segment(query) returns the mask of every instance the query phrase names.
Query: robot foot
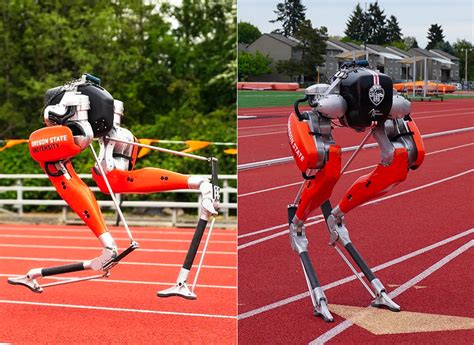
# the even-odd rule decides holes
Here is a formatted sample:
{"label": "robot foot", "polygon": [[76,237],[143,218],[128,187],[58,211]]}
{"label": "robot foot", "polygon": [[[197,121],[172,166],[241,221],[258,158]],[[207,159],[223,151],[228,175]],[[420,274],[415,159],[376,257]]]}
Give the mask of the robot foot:
{"label": "robot foot", "polygon": [[197,299],[197,295],[191,291],[185,282],[183,283],[178,283],[174,286],[170,288],[160,291],[157,294],[158,297],[166,298],[167,297],[178,296],[189,300],[193,300]]}
{"label": "robot foot", "polygon": [[42,288],[34,278],[30,278],[29,275],[24,275],[26,276],[14,277],[8,278],[8,283],[12,285],[20,285],[28,288],[29,289],[33,292],[38,293],[42,293],[43,289]]}
{"label": "robot foot", "polygon": [[400,310],[400,306],[393,301],[384,290],[371,302],[371,306],[378,308],[386,308],[394,312],[399,312]]}
{"label": "robot foot", "polygon": [[332,322],[335,320],[334,319],[330,312],[328,308],[325,300],[320,300],[318,305],[314,308],[313,314],[316,316],[320,316],[326,322]]}
{"label": "robot foot", "polygon": [[189,274],[189,269],[182,268],[178,276],[176,284],[172,287],[158,292],[156,296],[165,298],[167,297],[178,296],[186,299],[193,300],[197,299],[197,295],[188,288],[187,281]]}

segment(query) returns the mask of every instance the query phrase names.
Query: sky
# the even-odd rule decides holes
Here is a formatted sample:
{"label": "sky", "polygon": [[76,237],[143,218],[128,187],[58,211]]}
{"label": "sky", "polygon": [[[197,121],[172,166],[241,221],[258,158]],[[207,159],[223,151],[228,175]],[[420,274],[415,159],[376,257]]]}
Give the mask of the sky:
{"label": "sky", "polygon": [[[452,44],[458,39],[464,39],[473,43],[474,19],[474,0],[469,0],[378,0],[379,5],[387,17],[394,15],[397,19],[402,30],[403,36],[415,36],[420,47],[424,48],[427,44],[427,33],[431,24],[438,24],[442,26],[445,39]],[[341,0],[328,0],[324,1],[308,0],[302,0],[302,4],[307,8],[306,17],[311,20],[314,27],[327,26],[329,36],[344,36],[344,32],[348,18],[355,8],[357,1]],[[283,0],[237,0],[238,12],[238,20],[249,22],[258,27],[263,34],[281,27],[279,23],[272,24],[268,21],[276,18],[274,11],[278,2],[283,2]],[[360,1],[361,7],[368,6],[371,1]]]}

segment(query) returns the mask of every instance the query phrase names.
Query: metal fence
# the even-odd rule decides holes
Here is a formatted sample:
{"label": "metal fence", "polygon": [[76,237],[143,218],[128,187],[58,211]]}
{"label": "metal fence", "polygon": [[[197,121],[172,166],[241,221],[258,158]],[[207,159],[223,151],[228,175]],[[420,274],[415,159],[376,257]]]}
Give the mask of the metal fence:
{"label": "metal fence", "polygon": [[[0,199],[0,211],[8,213],[10,212],[2,207],[7,206],[13,206],[16,210],[17,215],[21,218],[24,214],[24,206],[52,206],[63,207],[62,220],[68,223],[67,212],[68,206],[64,200],[60,199],[47,200],[41,199],[28,199],[24,198],[24,192],[40,192],[55,191],[54,186],[28,186],[25,182],[26,179],[48,179],[47,175],[43,174],[0,174],[0,196],[6,192],[16,192],[16,197],[7,199],[3,198]],[[178,210],[183,209],[194,209],[199,210],[201,202],[201,195],[199,190],[177,190],[169,192],[176,193],[191,193],[197,195],[196,201],[142,201],[120,200],[120,195],[116,196],[123,208],[167,208],[171,209],[171,218],[165,222],[175,226],[182,224],[179,219],[178,214]],[[221,186],[221,196],[220,209],[219,213],[222,215],[221,222],[230,223],[229,210],[237,210],[237,203],[230,200],[230,196],[237,193],[237,188],[229,186],[229,182],[237,179],[236,175],[220,175],[219,178]],[[109,208],[114,209],[112,200],[98,200],[100,208]],[[92,174],[79,174],[80,178],[86,181],[92,180]],[[13,185],[5,185],[4,180],[15,180]],[[89,186],[93,192],[98,192],[100,188],[93,186]]]}

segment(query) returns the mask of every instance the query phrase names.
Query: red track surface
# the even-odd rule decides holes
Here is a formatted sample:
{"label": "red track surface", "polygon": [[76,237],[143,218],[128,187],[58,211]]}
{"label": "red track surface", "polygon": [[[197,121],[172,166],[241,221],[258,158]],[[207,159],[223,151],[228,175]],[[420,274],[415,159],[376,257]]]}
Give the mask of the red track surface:
{"label": "red track surface", "polygon": [[[0,342],[17,343],[148,343],[236,344],[236,230],[213,230],[196,289],[198,300],[190,301],[176,297],[164,299],[156,298],[156,292],[170,286],[175,282],[193,234],[194,229],[146,228],[132,227],[132,231],[141,247],[112,270],[110,278],[46,288],[42,294],[33,293],[23,287],[7,285],[7,276],[20,275],[35,267],[49,267],[92,258],[100,253],[98,242],[86,227],[38,225],[16,225],[2,224],[0,228],[0,325]],[[111,231],[121,248],[127,247],[129,242],[123,229],[112,227]],[[200,256],[199,251],[189,280],[191,284]],[[44,284],[55,280],[43,279]],[[74,278],[81,275],[73,273]],[[199,250],[204,244],[205,236]]]}
{"label": "red track surface", "polygon": [[[333,343],[444,343],[457,344],[472,343],[474,330],[462,330],[399,334],[374,334],[355,324],[336,335],[334,328],[345,324],[345,319],[334,312],[335,323],[326,323],[312,315],[312,307],[301,266],[297,254],[291,251],[288,239],[286,205],[292,203],[301,181],[301,176],[294,163],[239,171],[239,344],[282,343],[305,344],[318,338]],[[386,198],[351,211],[345,219],[353,241],[372,268],[400,258],[399,262],[380,268],[376,274],[390,291],[409,281],[465,244],[473,246],[474,222],[474,136],[472,131],[424,140],[428,155],[419,170],[410,172],[406,181],[392,190]],[[425,278],[396,297],[395,301],[401,305],[403,311],[474,318],[473,282],[471,268],[474,257],[471,247],[442,266],[436,266]],[[328,234],[320,218],[311,218],[317,225],[307,225],[310,255],[321,283],[325,288],[330,305],[339,305],[367,307],[372,298],[357,280],[337,282],[351,276],[351,272],[332,247],[327,246]],[[239,164],[290,156],[286,133],[286,120],[291,107],[263,109],[239,109],[240,115],[254,115],[255,119],[239,120]],[[423,134],[474,126],[474,99],[425,103],[413,103],[413,116]],[[379,149],[367,149],[362,151],[339,181],[331,199],[335,205],[356,178],[371,171],[379,159]],[[335,140],[344,147],[358,145],[364,136],[347,129],[335,129]],[[403,256],[431,245],[434,246],[408,258]],[[348,153],[343,155],[343,162],[349,157]],[[396,314],[402,319],[407,314]]]}

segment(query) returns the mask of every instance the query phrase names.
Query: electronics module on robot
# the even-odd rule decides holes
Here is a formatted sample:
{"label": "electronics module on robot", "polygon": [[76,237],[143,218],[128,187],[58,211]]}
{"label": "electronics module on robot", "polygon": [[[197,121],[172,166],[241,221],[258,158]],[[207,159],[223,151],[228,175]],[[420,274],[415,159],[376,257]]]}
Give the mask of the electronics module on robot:
{"label": "electronics module on robot", "polygon": [[[299,254],[314,308],[314,314],[330,322],[333,318],[327,306],[327,299],[320,285],[308,254],[308,241],[306,237],[304,223],[311,212],[320,207],[325,218],[330,237],[330,242],[373,297],[372,307],[385,307],[393,311],[399,311],[400,307],[390,297],[385,288],[363,259],[350,240],[349,233],[344,223],[344,216],[351,210],[369,201],[386,193],[389,189],[405,180],[409,170],[418,168],[423,162],[425,152],[420,132],[410,115],[411,103],[394,91],[390,76],[369,69],[366,60],[345,63],[332,79],[332,84],[318,84],[308,87],[305,92],[305,98],[295,101],[295,111],[290,116],[288,122],[288,138],[295,162],[302,174],[304,180],[293,204],[288,205],[288,213],[291,247]],[[372,172],[357,179],[334,208],[330,204],[329,199],[335,185],[347,167],[363,146],[371,134],[381,150],[381,160]],[[336,144],[332,135],[333,126],[349,127],[358,132],[368,131],[367,135],[343,168],[341,170],[341,147]],[[344,247],[357,265],[362,271],[372,287],[368,286],[335,243]],[[301,113],[298,107],[301,102],[307,102],[312,109]],[[333,122],[339,120],[339,125]]]}
{"label": "electronics module on robot", "polygon": [[[121,119],[124,113],[124,105],[100,85],[100,79],[85,73],[81,78],[51,89],[46,92],[43,113],[46,126],[32,133],[29,142],[30,153],[33,159],[39,163],[51,181],[58,193],[92,231],[99,240],[103,248],[102,253],[96,258],[87,261],[49,268],[36,268],[29,271],[25,276],[8,278],[9,284],[25,286],[34,292],[42,292],[45,287],[107,277],[111,268],[140,246],[133,237],[114,194],[119,193],[150,193],[182,189],[199,189],[202,197],[201,210],[198,223],[184,263],[179,273],[176,285],[168,289],[158,292],[159,297],[179,296],[189,299],[196,299],[194,289],[204,255],[204,250],[191,290],[186,283],[209,218],[213,218],[206,241],[206,249],[219,204],[220,190],[218,185],[217,166],[217,159],[213,157],[205,157],[138,143],[133,134],[121,126]],[[102,192],[110,195],[130,240],[130,246],[120,253],[110,232],[93,193],[74,171],[71,159],[89,147],[96,162],[92,170],[92,177]],[[204,177],[196,176],[189,176],[158,168],[134,169],[139,147],[145,147],[149,149],[208,162],[211,166],[211,181]],[[96,275],[40,285],[36,279],[49,276],[74,272],[84,270],[93,270],[101,272]],[[97,155],[92,144],[94,138],[98,140],[100,151]]]}

